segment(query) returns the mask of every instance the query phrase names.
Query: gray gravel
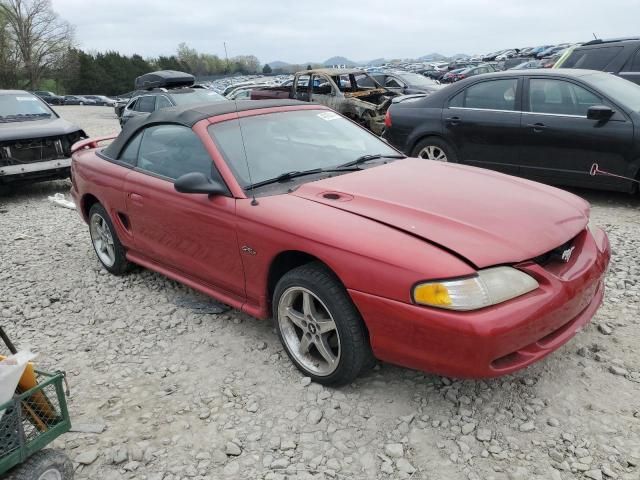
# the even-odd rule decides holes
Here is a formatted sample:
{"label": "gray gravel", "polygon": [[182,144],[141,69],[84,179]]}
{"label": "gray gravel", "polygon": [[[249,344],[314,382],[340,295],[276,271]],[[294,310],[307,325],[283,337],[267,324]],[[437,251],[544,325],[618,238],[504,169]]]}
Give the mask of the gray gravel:
{"label": "gray gravel", "polygon": [[[11,196],[0,198],[0,322],[19,346],[39,351],[42,366],[67,370],[71,389],[70,409],[76,428],[57,442],[75,462],[77,479],[131,479],[164,480],[237,478],[248,479],[524,479],[640,479],[640,221],[640,199],[618,194],[578,191],[593,203],[593,218],[608,230],[615,254],[607,282],[606,302],[592,323],[565,347],[535,366],[517,374],[490,381],[458,381],[383,364],[351,385],[335,391],[310,382],[292,367],[269,323],[229,310],[160,275],[141,269],[117,279],[100,268],[90,245],[88,231],[75,212],[51,205],[45,197],[70,188],[66,180],[25,187]],[[104,107],[60,107],[56,109],[95,136],[119,130],[111,109]]]}

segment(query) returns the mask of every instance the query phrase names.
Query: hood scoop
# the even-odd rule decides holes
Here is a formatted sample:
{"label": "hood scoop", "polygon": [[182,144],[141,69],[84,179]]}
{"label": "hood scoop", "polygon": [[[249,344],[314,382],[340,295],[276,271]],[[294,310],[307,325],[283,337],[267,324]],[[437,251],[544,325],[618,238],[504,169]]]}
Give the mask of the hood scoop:
{"label": "hood scoop", "polygon": [[354,196],[340,192],[334,191],[325,191],[318,194],[317,196],[325,200],[339,202],[345,202],[353,200]]}

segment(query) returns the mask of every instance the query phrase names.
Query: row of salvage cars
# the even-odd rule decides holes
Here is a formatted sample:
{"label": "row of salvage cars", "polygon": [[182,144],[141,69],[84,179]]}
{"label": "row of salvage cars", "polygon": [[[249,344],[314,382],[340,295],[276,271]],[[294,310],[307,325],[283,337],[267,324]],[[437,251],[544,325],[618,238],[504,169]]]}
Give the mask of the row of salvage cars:
{"label": "row of salvage cars", "polygon": [[119,276],[135,264],[152,269],[260,319],[274,318],[282,344],[294,365],[320,384],[345,384],[364,372],[378,360],[455,377],[493,377],[513,372],[536,362],[568,341],[592,318],[601,303],[610,249],[606,233],[589,222],[589,204],[575,196],[548,186],[475,167],[407,157],[356,122],[317,102],[283,99],[218,102],[163,109],[128,121],[117,138],[80,140],[73,148],[72,193],[81,217],[87,222],[95,253],[105,269]]}
{"label": "row of salvage cars", "polygon": [[[72,195],[82,218],[87,222],[93,247],[102,266],[114,275],[125,274],[134,263],[159,272],[258,318],[274,318],[283,346],[294,364],[317,383],[347,384],[378,360],[455,377],[491,377],[510,373],[538,361],[568,341],[592,318],[603,299],[604,279],[611,253],[606,233],[589,222],[589,204],[574,195],[538,183],[471,166],[407,157],[362,126],[362,122],[313,101],[315,85],[310,77],[309,102],[291,98],[237,102],[224,101],[162,109],[127,121],[118,137],[79,140],[71,149]],[[154,88],[164,88],[161,78],[152,79]]]}

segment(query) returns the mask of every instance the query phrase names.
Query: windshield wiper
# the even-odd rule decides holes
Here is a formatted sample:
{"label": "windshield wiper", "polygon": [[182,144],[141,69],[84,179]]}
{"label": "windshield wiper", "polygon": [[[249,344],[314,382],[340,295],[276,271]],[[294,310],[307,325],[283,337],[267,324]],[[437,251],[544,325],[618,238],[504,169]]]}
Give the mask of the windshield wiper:
{"label": "windshield wiper", "polygon": [[246,189],[251,189],[275,183],[284,182],[295,178],[313,174],[337,172],[354,171],[359,170],[356,168],[342,168],[345,166],[341,166],[336,168],[318,168],[301,171],[292,171],[286,172],[273,178],[251,184],[246,187]]}
{"label": "windshield wiper", "polygon": [[341,165],[337,168],[345,168],[357,166],[372,160],[380,159],[384,158],[397,159],[401,159],[408,158],[404,155],[396,154],[387,155],[381,154],[370,154],[368,155],[364,155],[350,162]]}

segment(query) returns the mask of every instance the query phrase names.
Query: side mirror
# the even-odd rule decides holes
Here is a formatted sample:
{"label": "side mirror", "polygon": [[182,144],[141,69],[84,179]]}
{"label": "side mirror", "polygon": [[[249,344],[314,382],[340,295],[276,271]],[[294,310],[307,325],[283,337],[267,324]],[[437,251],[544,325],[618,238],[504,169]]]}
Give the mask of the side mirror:
{"label": "side mirror", "polygon": [[594,105],[589,108],[587,112],[587,118],[592,120],[603,121],[609,120],[613,115],[615,113],[613,109],[605,105]]}
{"label": "side mirror", "polygon": [[196,193],[214,195],[220,195],[228,193],[226,187],[219,182],[208,178],[203,174],[199,172],[193,172],[182,175],[182,176],[175,180],[174,185],[175,190],[181,193],[188,193],[186,194]]}

